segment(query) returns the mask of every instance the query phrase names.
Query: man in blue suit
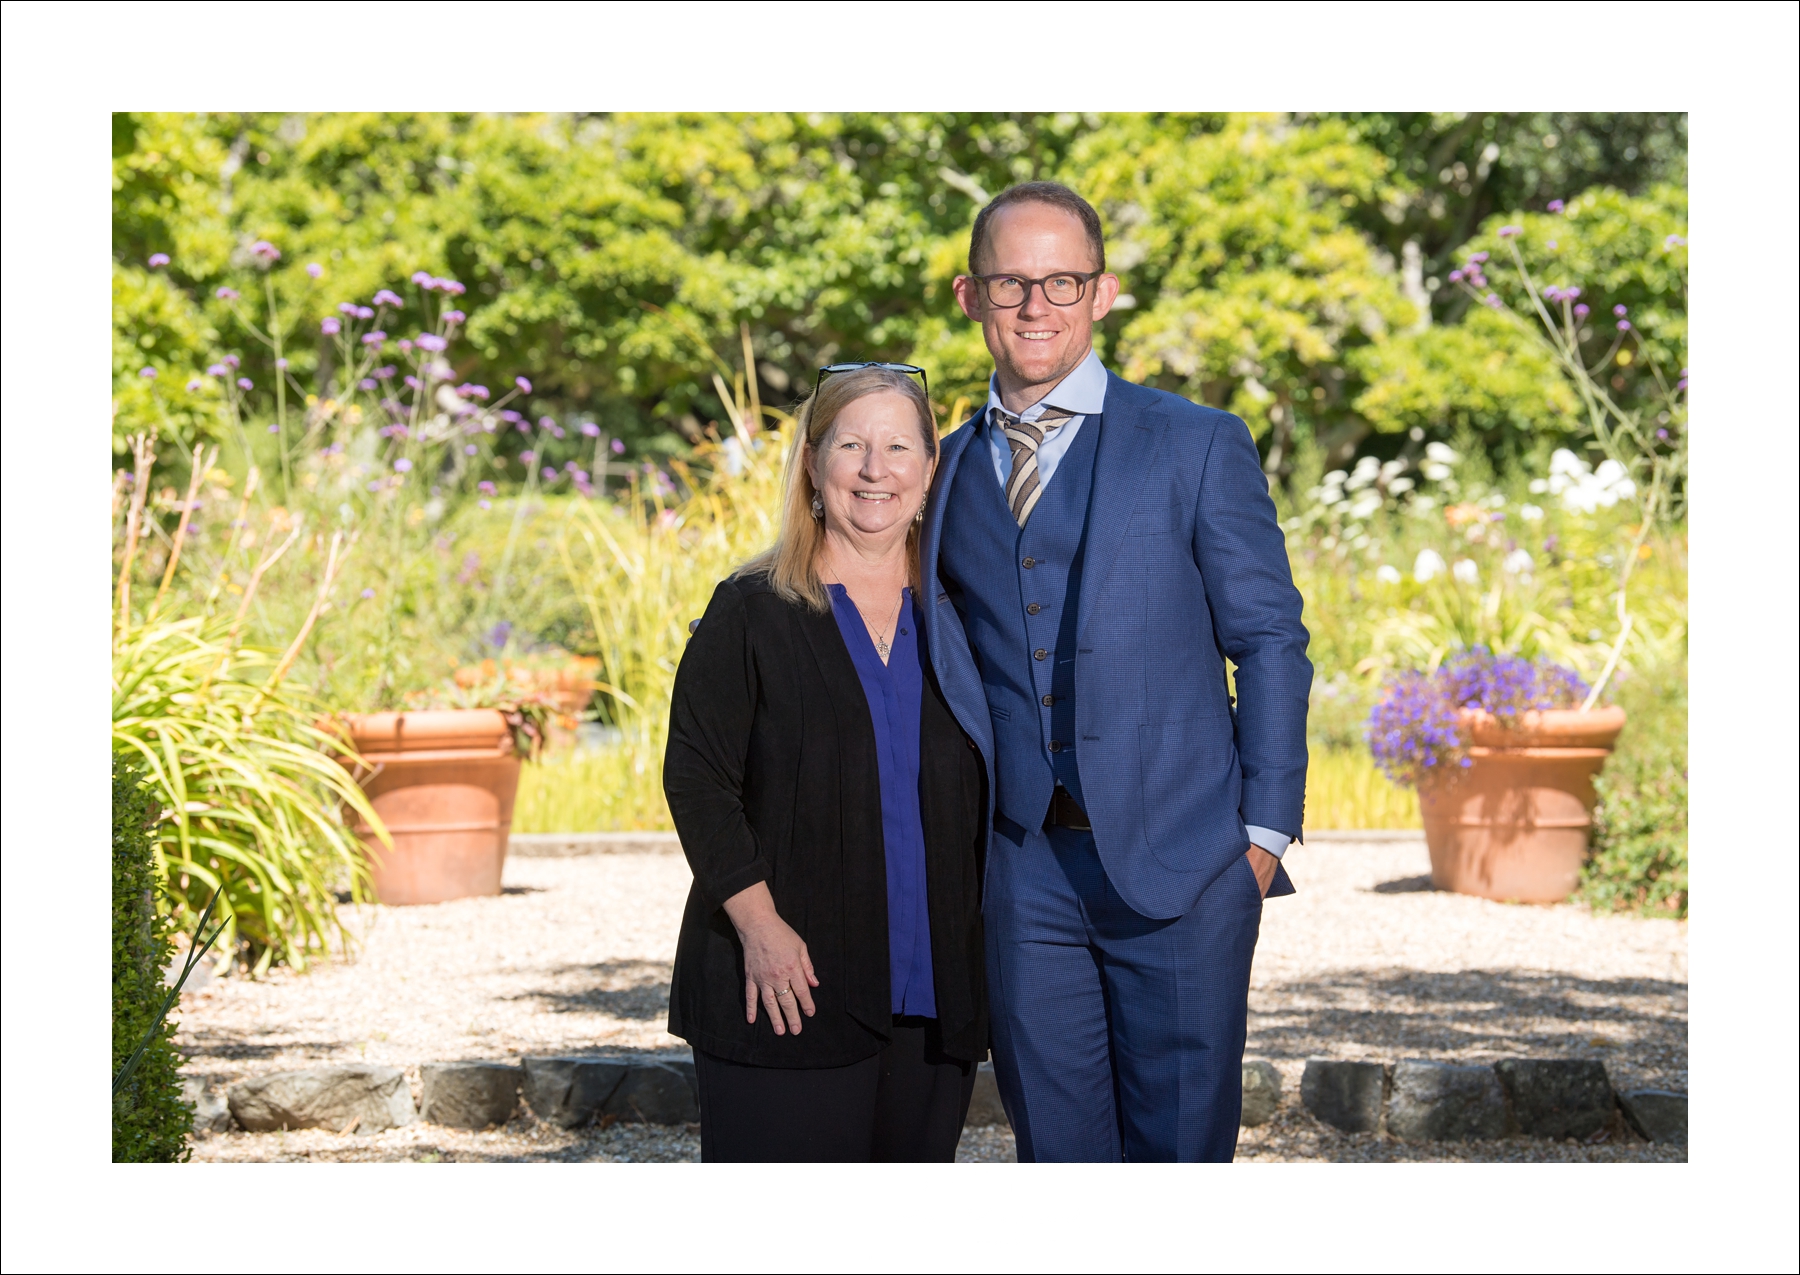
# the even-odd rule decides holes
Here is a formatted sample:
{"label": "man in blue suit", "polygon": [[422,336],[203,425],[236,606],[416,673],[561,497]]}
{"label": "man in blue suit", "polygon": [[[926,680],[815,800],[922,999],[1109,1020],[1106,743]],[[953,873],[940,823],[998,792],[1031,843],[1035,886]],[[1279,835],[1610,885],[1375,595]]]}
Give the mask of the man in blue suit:
{"label": "man in blue suit", "polygon": [[[986,407],[945,439],[922,534],[923,590],[930,658],[949,703],[988,764],[991,825],[984,892],[995,1060],[1001,1092],[1024,1161],[1229,1161],[1237,1143],[1250,968],[1265,895],[1292,893],[1280,856],[1302,829],[1310,666],[1300,600],[1253,439],[1241,419],[1109,374],[1091,349],[1092,327],[1115,303],[1120,281],[1106,271],[1100,222],[1090,204],[1062,185],[1035,182],[1006,190],[980,212],[971,235],[970,272],[954,282],[961,309],[981,326],[995,365]],[[1236,705],[1228,692],[1227,661],[1236,666]]]}

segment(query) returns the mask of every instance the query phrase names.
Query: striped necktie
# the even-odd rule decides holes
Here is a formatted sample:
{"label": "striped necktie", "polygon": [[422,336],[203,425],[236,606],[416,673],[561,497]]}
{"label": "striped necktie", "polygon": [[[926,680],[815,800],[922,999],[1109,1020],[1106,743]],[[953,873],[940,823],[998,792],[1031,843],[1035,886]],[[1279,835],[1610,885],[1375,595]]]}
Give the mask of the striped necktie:
{"label": "striped necktie", "polygon": [[1038,470],[1038,449],[1047,437],[1077,413],[1047,406],[1035,422],[1026,422],[998,407],[992,409],[996,423],[1002,428],[1011,450],[1012,471],[1005,491],[1008,505],[1018,524],[1024,527],[1043,491]]}

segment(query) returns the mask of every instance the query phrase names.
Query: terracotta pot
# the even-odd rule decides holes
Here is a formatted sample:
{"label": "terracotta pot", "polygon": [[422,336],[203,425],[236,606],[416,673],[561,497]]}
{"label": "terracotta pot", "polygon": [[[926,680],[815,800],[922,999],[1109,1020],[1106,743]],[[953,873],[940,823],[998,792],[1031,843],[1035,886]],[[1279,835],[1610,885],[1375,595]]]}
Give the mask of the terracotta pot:
{"label": "terracotta pot", "polygon": [[357,827],[368,850],[376,895],[381,903],[393,905],[425,904],[472,896],[499,894],[520,768],[505,718],[495,709],[353,714],[347,720],[354,746],[374,771],[361,773],[358,779],[393,839],[393,849],[385,849],[367,825]]}
{"label": "terracotta pot", "polygon": [[1595,798],[1593,783],[1626,719],[1623,709],[1608,706],[1590,711],[1560,710],[1527,713],[1516,729],[1506,730],[1490,714],[1477,710],[1461,710],[1472,765],[1449,779],[1421,789],[1419,796],[1432,867],[1432,882],[1437,888],[1503,901],[1551,903],[1565,899],[1574,891],[1588,848]]}

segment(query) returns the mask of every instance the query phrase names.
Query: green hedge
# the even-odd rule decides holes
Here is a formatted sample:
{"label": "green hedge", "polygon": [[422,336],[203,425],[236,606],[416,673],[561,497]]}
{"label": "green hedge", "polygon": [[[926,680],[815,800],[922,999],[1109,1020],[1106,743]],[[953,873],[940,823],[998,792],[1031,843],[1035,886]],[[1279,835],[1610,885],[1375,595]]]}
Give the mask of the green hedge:
{"label": "green hedge", "polygon": [[[152,1026],[166,996],[162,975],[174,955],[173,927],[166,910],[156,906],[161,883],[156,872],[151,831],[159,811],[141,770],[125,757],[113,755],[113,881],[112,1072],[116,1076]],[[182,1060],[173,1045],[174,1023],[165,1020],[127,1086],[113,1099],[113,1158],[115,1162],[173,1162],[187,1159],[193,1107],[182,1099],[179,1072]]]}
{"label": "green hedge", "polygon": [[1686,670],[1659,670],[1634,677],[1621,688],[1616,698],[1628,711],[1628,722],[1618,750],[1596,781],[1597,804],[1592,852],[1583,873],[1581,896],[1597,910],[1634,912],[1642,915],[1686,918],[1688,909]]}

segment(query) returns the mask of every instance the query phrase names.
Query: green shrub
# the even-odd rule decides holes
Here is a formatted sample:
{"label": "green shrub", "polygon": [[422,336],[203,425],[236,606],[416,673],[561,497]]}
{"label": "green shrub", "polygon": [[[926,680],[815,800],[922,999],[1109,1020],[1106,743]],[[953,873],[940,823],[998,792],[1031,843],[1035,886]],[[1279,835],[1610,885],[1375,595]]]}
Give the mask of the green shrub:
{"label": "green shrub", "polygon": [[1685,670],[1654,670],[1631,677],[1619,689],[1617,700],[1629,713],[1619,749],[1596,781],[1597,802],[1592,852],[1584,870],[1580,894],[1595,909],[1686,918],[1688,906],[1686,709]]}
{"label": "green shrub", "polygon": [[[112,1072],[116,1075],[152,1028],[166,998],[162,975],[174,956],[173,927],[166,907],[159,907],[160,875],[157,867],[152,830],[159,808],[137,762],[113,753]],[[182,1099],[178,1073],[182,1060],[173,1046],[174,1022],[164,1019],[125,1088],[113,1098],[113,1158],[115,1162],[172,1162],[186,1160],[193,1107]]]}

